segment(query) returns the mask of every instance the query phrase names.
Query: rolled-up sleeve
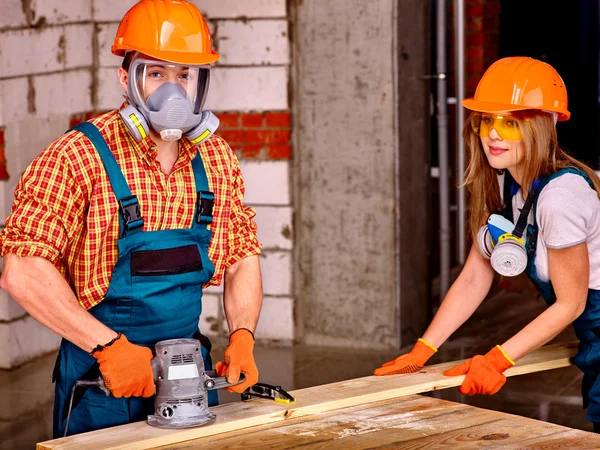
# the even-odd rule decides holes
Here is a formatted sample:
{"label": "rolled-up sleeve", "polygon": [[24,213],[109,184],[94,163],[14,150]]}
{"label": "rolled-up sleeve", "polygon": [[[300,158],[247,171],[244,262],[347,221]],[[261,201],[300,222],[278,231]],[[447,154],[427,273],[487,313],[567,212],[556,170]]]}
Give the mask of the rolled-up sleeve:
{"label": "rolled-up sleeve", "polygon": [[232,188],[231,207],[228,230],[228,255],[225,266],[228,267],[241,260],[249,256],[260,254],[262,247],[258,240],[257,233],[257,226],[253,219],[256,214],[254,209],[243,204],[245,189],[245,185],[237,158],[233,154],[232,181]]}
{"label": "rolled-up sleeve", "polygon": [[53,144],[41,153],[24,172],[15,190],[15,197],[11,212],[6,221],[6,227],[0,235],[0,251],[2,256],[10,252],[21,256],[39,256],[47,259],[61,270],[65,268],[62,258],[70,241],[83,224],[84,211],[82,211],[84,203],[82,192],[71,173],[70,167],[59,144]]}

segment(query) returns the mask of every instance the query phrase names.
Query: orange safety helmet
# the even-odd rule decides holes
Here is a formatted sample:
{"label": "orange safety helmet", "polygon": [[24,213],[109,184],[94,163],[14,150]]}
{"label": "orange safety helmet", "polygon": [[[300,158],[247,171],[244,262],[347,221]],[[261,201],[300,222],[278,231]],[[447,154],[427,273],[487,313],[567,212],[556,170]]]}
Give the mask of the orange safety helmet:
{"label": "orange safety helmet", "polygon": [[141,0],[128,11],[120,23],[112,49],[112,53],[118,56],[125,56],[126,52],[135,51],[160,60],[187,65],[203,65],[213,63],[219,59],[219,55],[212,47],[210,32],[205,20],[196,6],[184,0]]}
{"label": "orange safety helmet", "polygon": [[474,97],[462,101],[462,105],[466,108],[474,111],[485,112],[516,111],[532,109],[558,113],[558,121],[567,121],[570,117],[570,113],[567,108],[568,104],[568,96],[563,80],[555,69],[547,63],[528,57],[507,57],[497,61],[486,70],[477,87]]}

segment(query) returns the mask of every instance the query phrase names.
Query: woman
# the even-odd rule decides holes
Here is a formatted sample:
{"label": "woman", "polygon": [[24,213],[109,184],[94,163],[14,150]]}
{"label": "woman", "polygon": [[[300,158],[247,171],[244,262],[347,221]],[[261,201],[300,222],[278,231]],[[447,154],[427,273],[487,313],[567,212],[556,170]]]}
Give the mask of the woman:
{"label": "woman", "polygon": [[467,374],[459,390],[466,395],[496,393],[507,380],[502,373],[521,357],[551,340],[572,322],[580,343],[574,362],[584,373],[583,387],[584,405],[596,432],[600,432],[600,268],[600,181],[590,168],[566,154],[557,143],[555,123],[569,119],[566,90],[560,76],[550,65],[531,58],[511,57],[498,60],[484,73],[473,98],[462,101],[464,106],[472,111],[463,133],[469,152],[469,163],[464,180],[471,194],[470,227],[474,243],[461,273],[450,289],[428,329],[411,351],[375,370],[375,376],[419,371],[441,344],[470,317],[489,292],[495,272],[510,276],[526,271],[549,307],[508,341],[494,347],[485,355],[479,355],[445,372],[449,376]]}

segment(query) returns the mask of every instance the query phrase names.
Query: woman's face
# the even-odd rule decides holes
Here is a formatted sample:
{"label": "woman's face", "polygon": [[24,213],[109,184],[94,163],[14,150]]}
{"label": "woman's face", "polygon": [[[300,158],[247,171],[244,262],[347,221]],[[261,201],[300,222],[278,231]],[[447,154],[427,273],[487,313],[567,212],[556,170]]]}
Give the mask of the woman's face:
{"label": "woman's face", "polygon": [[510,114],[502,113],[492,115],[488,114],[482,115],[479,133],[484,152],[491,167],[495,169],[506,169],[512,172],[523,162],[524,156],[524,148],[518,123]]}

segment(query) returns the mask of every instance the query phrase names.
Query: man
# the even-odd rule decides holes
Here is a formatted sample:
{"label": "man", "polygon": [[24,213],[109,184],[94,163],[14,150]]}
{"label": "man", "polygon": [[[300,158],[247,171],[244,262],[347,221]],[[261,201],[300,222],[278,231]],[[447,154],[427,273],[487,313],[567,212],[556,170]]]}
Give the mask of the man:
{"label": "man", "polygon": [[[224,307],[231,334],[224,361],[217,364],[217,372],[235,384],[243,371],[247,380],[229,389],[240,393],[259,379],[253,356],[254,335],[262,300],[262,288],[258,256],[260,252],[253,210],[243,205],[244,184],[237,159],[225,141],[212,134],[219,122],[213,114],[202,110],[208,87],[210,64],[220,58],[213,48],[207,24],[195,6],[183,0],[141,0],[123,17],[111,52],[125,58],[118,75],[128,99],[120,110],[108,113],[60,136],[31,163],[16,188],[14,205],[0,239],[4,265],[0,286],[40,322],[63,337],[53,377],[56,384],[54,420],[55,438],[64,434],[71,390],[77,380],[101,377],[113,395],[107,397],[98,389],[90,388],[75,397],[68,435],[145,419],[153,410],[154,383],[150,362],[155,342],[166,339],[195,337],[201,340],[206,369],[210,369],[210,343],[198,330],[203,285],[219,285],[224,278]],[[209,394],[209,404],[217,403]]]}

